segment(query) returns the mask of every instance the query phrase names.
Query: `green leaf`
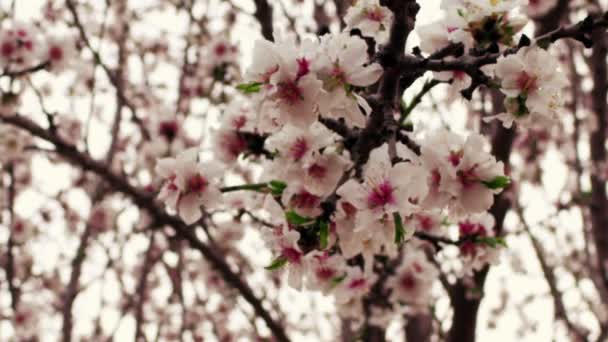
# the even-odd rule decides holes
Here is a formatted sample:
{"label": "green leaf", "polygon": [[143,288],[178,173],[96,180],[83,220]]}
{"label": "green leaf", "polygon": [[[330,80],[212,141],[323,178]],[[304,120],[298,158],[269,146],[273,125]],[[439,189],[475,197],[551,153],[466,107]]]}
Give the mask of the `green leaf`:
{"label": "green leaf", "polygon": [[236,88],[242,92],[246,94],[259,92],[261,89],[262,83],[258,82],[252,82],[248,83],[245,83],[237,85]]}
{"label": "green leaf", "polygon": [[309,224],[314,223],[314,219],[309,217],[305,217],[298,214],[294,211],[289,211],[285,213],[286,219],[288,222],[290,224],[298,226],[308,225]]}
{"label": "green leaf", "polygon": [[510,185],[510,178],[505,176],[498,176],[493,179],[488,181],[482,181],[483,184],[490,189],[502,189]]}
{"label": "green leaf", "polygon": [[395,242],[396,244],[400,244],[404,241],[406,232],[404,227],[403,224],[402,219],[399,213],[396,212],[392,214],[394,219],[395,225]]}
{"label": "green leaf", "polygon": [[280,196],[284,190],[287,186],[288,185],[284,182],[276,180],[273,180],[268,183],[268,188],[269,188],[272,195],[276,196]]}
{"label": "green leaf", "polygon": [[329,230],[329,225],[326,221],[323,221],[319,222],[319,243],[320,247],[322,250],[327,248],[328,244]]}
{"label": "green leaf", "polygon": [[270,270],[270,271],[279,269],[283,267],[289,261],[284,256],[280,256],[275,259],[274,259],[270,265],[265,267],[266,270]]}
{"label": "green leaf", "polygon": [[342,276],[337,276],[331,279],[332,288],[340,284],[346,277],[346,275],[340,275]]}
{"label": "green leaf", "polygon": [[479,243],[484,244],[492,248],[496,248],[500,246],[507,247],[506,241],[501,237],[479,237],[475,239],[475,242]]}

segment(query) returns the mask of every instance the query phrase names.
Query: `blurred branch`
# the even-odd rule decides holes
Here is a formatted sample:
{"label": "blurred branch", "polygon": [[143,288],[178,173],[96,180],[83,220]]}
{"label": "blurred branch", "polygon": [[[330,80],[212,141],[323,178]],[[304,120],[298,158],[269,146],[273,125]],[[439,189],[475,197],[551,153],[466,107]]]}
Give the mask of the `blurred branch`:
{"label": "blurred branch", "polygon": [[532,244],[534,252],[538,260],[544,277],[550,291],[550,294],[553,300],[555,318],[564,322],[569,332],[577,338],[577,341],[587,341],[587,334],[574,324],[569,318],[567,314],[567,310],[562,299],[562,294],[557,287],[557,280],[554,273],[554,269],[549,265],[545,257],[541,242],[533,234],[529,225],[525,219],[523,213],[523,209],[518,203],[515,208],[524,229]]}
{"label": "blurred branch", "polygon": [[9,224],[9,233],[7,245],[5,270],[11,301],[11,306],[14,315],[17,310],[19,302],[20,292],[14,281],[15,275],[15,260],[13,251],[15,244],[13,237],[13,233],[15,217],[14,208],[14,203],[16,191],[15,186],[14,166],[10,163],[6,168],[10,183],[7,188],[8,194],[8,198]]}
{"label": "blurred branch", "polygon": [[290,341],[282,326],[276,322],[265,308],[249,286],[238,274],[232,271],[229,265],[220,254],[198,238],[195,232],[180,219],[174,216],[169,215],[155,203],[153,195],[135,187],[126,179],[116,174],[104,163],[93,159],[87,154],[81,152],[57,135],[50,132],[27,118],[18,115],[0,116],[0,122],[14,126],[26,131],[33,135],[54,145],[56,152],[68,161],[86,171],[91,171],[104,179],[110,187],[130,198],[136,205],[149,213],[153,221],[160,226],[170,226],[178,237],[188,242],[191,247],[199,251],[213,266],[228,284],[234,287],[253,308],[257,315],[263,319],[277,341]]}
{"label": "blurred branch", "polygon": [[116,91],[116,95],[124,105],[128,107],[132,114],[132,120],[137,124],[145,140],[150,140],[150,134],[144,124],[136,113],[136,108],[125,95],[124,83],[120,80],[119,73],[112,70],[102,60],[99,52],[95,50],[89,40],[74,3],[73,0],[66,0],[66,5],[74,20],[74,23],[79,33],[81,39],[93,55],[94,59],[98,65],[100,65],[104,71],[110,82],[114,87]]}
{"label": "blurred branch", "polygon": [[254,0],[256,8],[254,14],[255,17],[258,21],[260,23],[262,36],[269,41],[273,41],[273,8],[269,4],[267,0]]}

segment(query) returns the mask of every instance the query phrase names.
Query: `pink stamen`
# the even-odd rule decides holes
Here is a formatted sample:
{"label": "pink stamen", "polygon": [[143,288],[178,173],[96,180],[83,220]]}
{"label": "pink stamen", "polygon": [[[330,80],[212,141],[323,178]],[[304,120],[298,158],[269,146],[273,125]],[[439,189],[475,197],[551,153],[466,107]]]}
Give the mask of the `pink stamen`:
{"label": "pink stamen", "polygon": [[534,76],[532,76],[525,72],[521,72],[518,76],[517,81],[516,79],[517,86],[520,90],[529,93],[533,92],[537,87],[537,78]]}
{"label": "pink stamen", "polygon": [[159,128],[159,134],[164,137],[169,141],[173,141],[177,135],[178,129],[179,129],[178,124],[175,120],[170,120],[172,121],[164,121],[160,123]]}
{"label": "pink stamen", "polygon": [[308,173],[311,177],[319,179],[321,179],[325,177],[327,172],[327,168],[321,165],[317,164],[312,164],[308,169]]}
{"label": "pink stamen", "polygon": [[368,204],[370,208],[374,208],[386,205],[387,204],[395,204],[395,199],[393,193],[394,189],[388,181],[385,181],[380,184],[374,188],[368,197]]}
{"label": "pink stamen", "polygon": [[298,69],[296,77],[296,79],[298,79],[306,75],[310,72],[310,61],[303,57],[302,58],[296,59],[296,61],[298,65]]}
{"label": "pink stamen", "polygon": [[460,150],[461,151],[451,151],[449,157],[448,155],[448,159],[453,166],[455,167],[459,165],[463,157],[464,151]]}
{"label": "pink stamen", "polygon": [[365,286],[366,286],[367,282],[365,278],[360,278],[352,280],[348,285],[349,290],[350,289],[354,289],[361,288]]}
{"label": "pink stamen", "polygon": [[368,8],[366,14],[366,18],[372,21],[374,21],[381,22],[385,17],[384,13],[380,7],[377,6],[373,8]]}
{"label": "pink stamen", "polygon": [[322,280],[328,280],[335,276],[336,271],[332,269],[327,267],[320,267],[315,271],[317,278],[318,278]]}
{"label": "pink stamen", "polygon": [[49,50],[49,56],[51,60],[56,61],[62,60],[64,55],[63,50],[61,47],[56,46],[52,46]]}
{"label": "pink stamen", "polygon": [[319,197],[310,193],[305,190],[302,190],[292,198],[291,203],[294,207],[301,208],[314,208],[318,205],[320,201]]}
{"label": "pink stamen", "polygon": [[298,161],[305,155],[309,148],[308,144],[305,138],[303,137],[298,137],[293,144],[290,149],[291,155],[295,161]]}
{"label": "pink stamen", "polygon": [[417,284],[417,282],[415,278],[412,274],[408,273],[407,273],[400,278],[400,285],[404,288],[408,290],[411,290],[415,288]]}
{"label": "pink stamen", "polygon": [[281,99],[289,105],[294,105],[299,102],[303,100],[303,96],[301,91],[297,84],[292,81],[287,82],[283,82],[278,84],[278,95],[280,99]]}
{"label": "pink stamen", "polygon": [[302,253],[297,250],[296,249],[291,247],[287,247],[282,250],[282,254],[290,263],[294,263],[299,264],[301,260]]}
{"label": "pink stamen", "polygon": [[188,179],[187,186],[189,191],[192,192],[196,192],[200,193],[204,191],[208,185],[208,181],[202,176],[199,174],[197,174],[192,176]]}

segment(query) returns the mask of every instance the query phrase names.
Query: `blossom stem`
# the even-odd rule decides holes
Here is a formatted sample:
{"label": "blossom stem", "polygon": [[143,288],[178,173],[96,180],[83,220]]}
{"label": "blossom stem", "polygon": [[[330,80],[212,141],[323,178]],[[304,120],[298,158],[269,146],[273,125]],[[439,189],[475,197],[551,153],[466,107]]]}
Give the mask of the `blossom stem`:
{"label": "blossom stem", "polygon": [[220,188],[220,191],[223,193],[232,192],[236,191],[247,190],[259,192],[263,192],[264,190],[268,188],[268,183],[252,183],[250,184],[245,184],[241,185],[224,187]]}

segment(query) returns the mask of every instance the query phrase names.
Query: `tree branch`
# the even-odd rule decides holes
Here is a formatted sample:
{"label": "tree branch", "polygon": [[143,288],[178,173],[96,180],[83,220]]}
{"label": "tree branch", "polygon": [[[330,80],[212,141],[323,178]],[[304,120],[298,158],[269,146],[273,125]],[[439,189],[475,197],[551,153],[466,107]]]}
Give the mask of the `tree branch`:
{"label": "tree branch", "polygon": [[17,127],[54,145],[57,153],[68,161],[84,170],[93,172],[104,179],[112,188],[130,198],[136,205],[150,214],[152,218],[158,225],[171,227],[178,237],[188,242],[191,247],[199,251],[214,267],[227,283],[237,289],[243,297],[253,308],[257,315],[263,319],[275,337],[277,341],[289,341],[283,327],[274,320],[270,314],[263,306],[261,300],[256,297],[252,290],[239,274],[233,272],[222,256],[197,237],[194,230],[177,217],[169,215],[155,203],[152,195],[131,185],[126,179],[113,173],[110,168],[103,163],[93,159],[87,154],[80,152],[73,146],[55,134],[50,132],[27,118],[18,115],[0,116],[0,122]]}

